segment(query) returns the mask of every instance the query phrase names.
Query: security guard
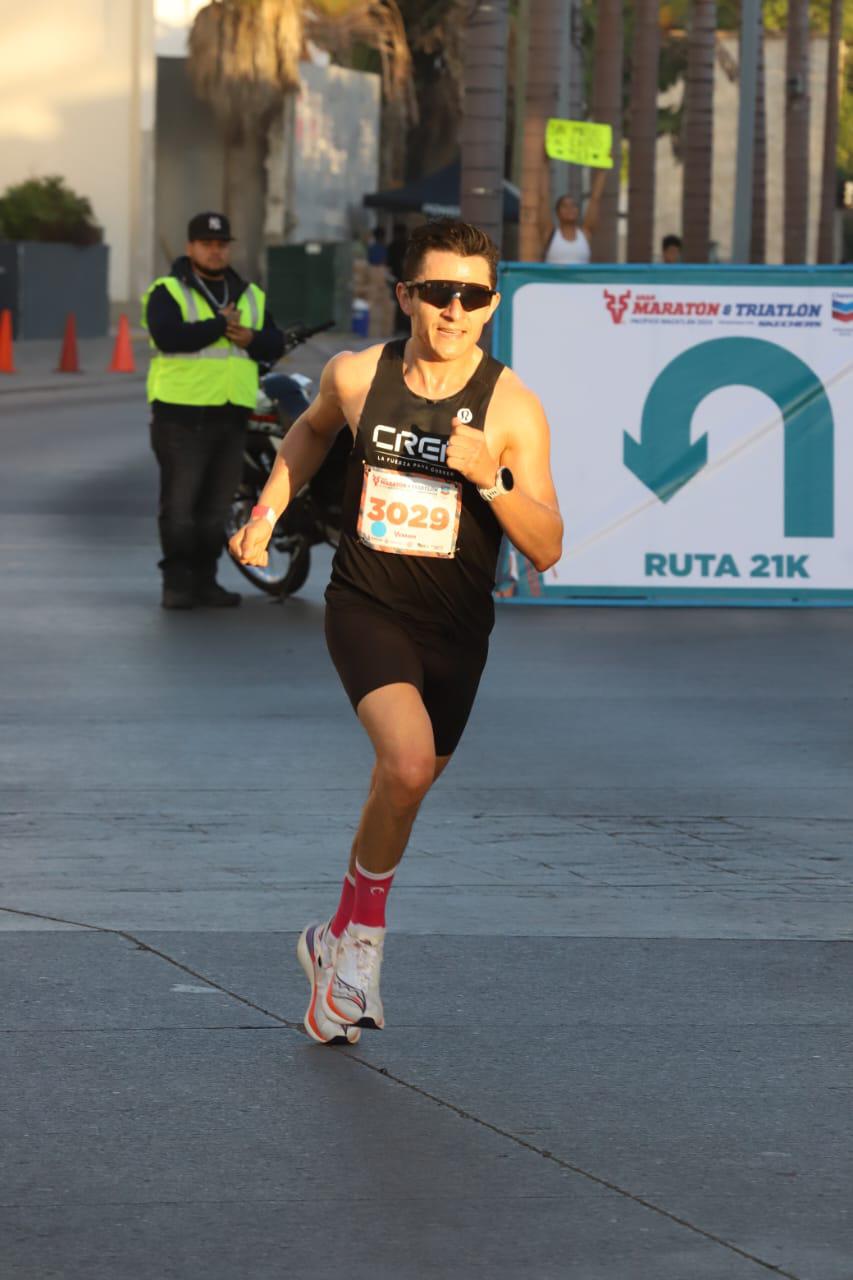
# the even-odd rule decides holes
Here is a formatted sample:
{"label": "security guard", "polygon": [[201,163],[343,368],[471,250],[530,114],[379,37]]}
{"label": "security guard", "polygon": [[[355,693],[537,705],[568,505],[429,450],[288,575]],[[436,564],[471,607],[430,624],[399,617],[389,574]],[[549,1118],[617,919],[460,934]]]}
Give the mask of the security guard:
{"label": "security guard", "polygon": [[147,389],[152,408],[151,441],[160,469],[159,531],[162,549],[163,608],[189,609],[195,606],[232,607],[240,604],[240,594],[225,590],[216,580],[216,566],[223,547],[226,516],[240,480],[244,432],[250,411],[255,407],[258,388],[258,363],[272,364],[282,356],[285,337],[276,326],[260,287],[242,280],[229,266],[231,234],[229,221],[222,213],[199,213],[189,221],[186,254],[175,261],[170,274],[156,279],[142,299],[142,322],[149,332],[152,354]]}

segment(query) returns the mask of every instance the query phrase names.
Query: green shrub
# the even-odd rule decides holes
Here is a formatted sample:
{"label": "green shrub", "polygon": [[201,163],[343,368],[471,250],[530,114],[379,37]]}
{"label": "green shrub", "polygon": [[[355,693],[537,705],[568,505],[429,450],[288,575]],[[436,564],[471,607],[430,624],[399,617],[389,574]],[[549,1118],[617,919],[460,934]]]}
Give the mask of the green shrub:
{"label": "green shrub", "polygon": [[24,181],[9,187],[0,198],[0,237],[10,240],[27,240],[88,245],[101,242],[102,230],[95,222],[90,201],[71,190],[58,175]]}

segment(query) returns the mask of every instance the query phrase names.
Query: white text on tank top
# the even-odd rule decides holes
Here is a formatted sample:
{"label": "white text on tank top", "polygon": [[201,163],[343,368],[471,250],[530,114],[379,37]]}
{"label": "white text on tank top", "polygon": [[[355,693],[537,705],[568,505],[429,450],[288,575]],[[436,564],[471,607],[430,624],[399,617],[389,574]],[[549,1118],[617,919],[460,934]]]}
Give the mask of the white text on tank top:
{"label": "white text on tank top", "polygon": [[591,254],[589,243],[583,231],[578,227],[574,240],[567,240],[558,228],[554,232],[546,253],[545,259],[547,263],[559,265],[584,264],[590,262]]}

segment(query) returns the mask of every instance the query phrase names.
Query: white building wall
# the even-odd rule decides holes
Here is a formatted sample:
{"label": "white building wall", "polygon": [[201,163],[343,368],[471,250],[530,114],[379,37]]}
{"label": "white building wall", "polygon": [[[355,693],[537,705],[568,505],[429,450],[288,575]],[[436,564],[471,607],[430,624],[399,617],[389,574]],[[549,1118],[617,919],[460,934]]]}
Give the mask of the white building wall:
{"label": "white building wall", "polygon": [[78,0],[67,6],[52,0],[0,0],[0,189],[34,176],[62,175],[73,189],[89,198],[110,249],[110,297],[123,303],[136,298],[150,275],[151,179],[154,98],[153,14],[151,0]]}

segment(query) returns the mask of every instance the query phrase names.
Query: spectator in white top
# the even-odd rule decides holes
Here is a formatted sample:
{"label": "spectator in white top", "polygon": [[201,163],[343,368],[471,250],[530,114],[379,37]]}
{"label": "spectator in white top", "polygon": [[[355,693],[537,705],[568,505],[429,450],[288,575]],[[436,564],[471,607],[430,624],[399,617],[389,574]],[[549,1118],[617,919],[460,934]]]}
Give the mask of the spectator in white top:
{"label": "spectator in white top", "polygon": [[607,170],[596,170],[583,222],[579,227],[580,213],[578,205],[571,195],[564,195],[557,202],[555,208],[557,224],[544,253],[544,262],[559,265],[575,265],[589,263],[591,256],[590,240],[599,220],[601,199],[607,175]]}

